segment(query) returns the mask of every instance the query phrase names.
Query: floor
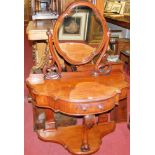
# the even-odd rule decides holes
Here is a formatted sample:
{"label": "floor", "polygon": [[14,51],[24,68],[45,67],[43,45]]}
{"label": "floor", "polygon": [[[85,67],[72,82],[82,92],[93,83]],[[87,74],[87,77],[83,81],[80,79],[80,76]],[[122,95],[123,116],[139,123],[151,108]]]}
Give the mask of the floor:
{"label": "floor", "polygon": [[[27,102],[27,99],[28,91],[25,85],[24,90],[25,97],[24,102],[24,155],[70,155],[70,153],[64,149],[61,145],[53,143],[48,142],[44,142],[39,139],[38,138],[36,134],[33,130],[33,123],[32,108],[31,104]],[[122,122],[124,123],[117,123],[115,131],[105,136],[102,141],[102,144],[99,151],[94,154],[95,155],[130,155],[130,131],[127,127],[127,122]],[[25,56],[24,65],[24,71],[25,69],[24,75],[25,80],[28,76],[31,68],[33,64],[32,57],[32,51],[31,42],[27,40],[27,36],[25,33],[24,38],[25,42],[24,49],[24,58]]]}

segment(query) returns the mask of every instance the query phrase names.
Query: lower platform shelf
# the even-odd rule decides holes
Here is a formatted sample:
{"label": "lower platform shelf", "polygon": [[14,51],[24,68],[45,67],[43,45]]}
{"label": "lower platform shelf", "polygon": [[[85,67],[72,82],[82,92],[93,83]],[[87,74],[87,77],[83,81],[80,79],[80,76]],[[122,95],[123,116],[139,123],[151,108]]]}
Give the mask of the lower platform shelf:
{"label": "lower platform shelf", "polygon": [[102,137],[113,131],[114,131],[116,124],[115,126],[115,122],[108,122],[106,123],[100,123],[95,125],[89,130],[88,135],[88,141],[90,149],[89,151],[83,152],[81,151],[82,139],[83,126],[81,125],[62,127],[56,128],[58,129],[46,130],[38,130],[37,132],[38,136],[41,140],[54,142],[63,145],[70,153],[75,154],[81,155],[87,154],[91,154],[97,151],[99,148],[102,142]]}

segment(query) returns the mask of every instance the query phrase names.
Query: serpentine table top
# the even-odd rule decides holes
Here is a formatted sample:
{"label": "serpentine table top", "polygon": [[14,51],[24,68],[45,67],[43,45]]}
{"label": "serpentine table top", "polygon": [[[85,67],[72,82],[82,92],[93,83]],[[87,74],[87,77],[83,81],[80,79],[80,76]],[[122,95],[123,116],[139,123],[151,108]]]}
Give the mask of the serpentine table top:
{"label": "serpentine table top", "polygon": [[97,77],[89,75],[92,74],[88,72],[82,73],[72,72],[68,74],[68,72],[63,72],[60,79],[50,80],[45,80],[43,84],[30,84],[27,80],[27,85],[30,91],[32,96],[36,102],[36,106],[41,107],[47,107],[60,112],[71,115],[78,115],[93,114],[102,113],[109,110],[115,106],[119,101],[121,99],[123,99],[127,97],[127,92],[128,84],[125,80],[124,74],[120,71],[114,71],[110,74],[105,76],[101,75]]}

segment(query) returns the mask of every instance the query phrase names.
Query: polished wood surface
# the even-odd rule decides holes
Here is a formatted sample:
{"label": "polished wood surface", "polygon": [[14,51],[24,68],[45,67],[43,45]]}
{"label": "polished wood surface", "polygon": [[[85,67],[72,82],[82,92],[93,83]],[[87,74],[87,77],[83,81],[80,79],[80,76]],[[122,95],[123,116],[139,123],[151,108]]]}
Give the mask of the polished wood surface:
{"label": "polished wood surface", "polygon": [[[104,53],[107,51],[101,49],[103,49],[103,48],[109,40],[108,31],[107,25],[105,20],[103,16],[101,16],[101,15],[97,8],[91,3],[83,1],[77,1],[75,2],[70,4],[67,8],[63,13],[57,20],[54,27],[53,32],[53,41],[56,48],[59,54],[68,62],[72,64],[80,65],[83,64],[87,63],[93,59],[93,57],[101,52]],[[103,30],[103,35],[102,33],[101,41],[98,47],[91,56],[89,55],[88,54],[87,59],[82,60],[84,61],[79,62],[69,58],[65,53],[61,47],[60,46],[58,34],[59,34],[59,30],[62,25],[63,22],[65,18],[71,14],[73,10],[76,11],[75,7],[76,8],[81,6],[84,6],[90,9],[94,13],[97,18],[99,23],[101,24],[100,26]],[[75,53],[78,52],[78,49],[74,48]],[[49,36],[49,40],[51,39]],[[73,36],[74,38],[74,35]]]}
{"label": "polished wood surface", "polygon": [[[95,48],[92,47],[86,44],[82,43],[77,43],[71,42],[73,43],[69,42],[71,43],[60,43],[59,45],[62,50],[63,50],[67,57],[68,57],[72,60],[76,62],[76,61],[79,62],[85,61],[87,59],[89,59],[87,58],[92,56],[90,55],[94,55]],[[78,51],[75,51],[75,49],[78,49]]]}
{"label": "polished wood surface", "polygon": [[[125,79],[124,73],[117,69],[113,71],[112,70],[111,74],[105,76],[101,75],[98,77],[93,77],[90,72],[80,72],[62,73],[61,79],[55,80],[47,80],[42,84],[31,85],[28,81],[27,85],[30,91],[31,95],[33,99],[33,105],[37,107],[44,108],[51,108],[55,112],[61,112],[73,116],[88,116],[94,114],[101,114],[114,108],[114,106],[119,104],[119,100],[125,99],[127,96],[128,84]],[[77,125],[65,127],[61,127],[55,128],[55,121],[53,120],[44,123],[40,123],[38,126],[45,129],[43,130],[39,128],[37,131],[38,137],[43,140],[46,141],[56,142],[61,144],[68,150],[72,153],[77,154],[87,154],[95,152],[98,150],[101,142],[101,138],[105,135],[113,131],[115,127],[115,124],[110,122],[100,123],[104,121],[99,119],[99,124],[96,123],[89,128],[89,124],[94,120],[92,120],[87,124],[83,126],[77,126]],[[74,94],[74,90],[76,91],[76,87],[78,83],[82,84],[82,90],[80,85],[80,90]],[[114,116],[117,111],[115,109],[113,116]],[[76,95],[76,99],[71,97]],[[83,87],[83,83],[86,86]],[[82,82],[87,82],[86,84]],[[88,96],[92,95],[93,97]]]}
{"label": "polished wood surface", "polygon": [[123,51],[127,51],[128,50],[129,52],[130,48],[130,39],[124,38],[119,38],[117,39],[116,40],[116,54],[119,55],[121,55],[119,54]]}
{"label": "polished wood surface", "polygon": [[[95,62],[95,59],[93,62],[88,64],[77,66],[76,67],[76,68],[78,72],[93,71],[95,70],[95,64],[94,66]],[[111,65],[111,69],[112,71],[115,70],[120,70],[122,73],[124,69],[123,70],[123,65],[124,65],[123,61],[119,60],[116,62],[109,62],[107,63]]]}
{"label": "polished wood surface", "polygon": [[119,123],[120,122],[127,122],[127,100],[125,97],[124,99],[120,100],[118,104],[119,105],[116,105],[114,109],[110,112],[110,116],[111,120]]}
{"label": "polished wood surface", "polygon": [[[38,115],[34,121],[39,122],[38,127],[36,131],[39,138],[45,141],[55,142],[64,146],[67,150],[73,154],[90,154],[96,152],[100,146],[102,137],[111,132],[115,129],[115,123],[111,122],[101,123],[101,119],[98,118],[100,114],[110,112],[119,102],[127,97],[127,91],[129,86],[121,66],[107,62],[106,54],[109,42],[109,36],[105,20],[91,2],[79,1],[68,6],[65,12],[58,19],[55,24],[53,33],[49,30],[47,31],[49,47],[51,54],[51,64],[45,68],[44,77],[45,78],[43,83],[33,84],[29,78],[26,81],[32,99],[32,103],[35,108],[46,109],[45,116],[41,113],[41,115]],[[101,37],[101,43],[91,56],[92,48],[90,49],[89,45],[79,46],[83,43],[74,43],[74,47],[68,45],[70,45],[68,41],[64,44],[60,44],[58,37],[58,31],[64,18],[72,11],[72,9],[79,6],[84,6],[92,9],[100,21],[101,26],[103,29],[103,37]],[[82,117],[83,121],[83,125],[77,125],[61,127],[57,126],[55,114],[60,113],[76,118]],[[64,71],[61,66],[55,52],[55,47],[58,53],[75,68],[78,67],[74,72]],[[86,65],[97,55],[97,59],[91,67]],[[63,49],[59,47],[66,44],[68,46]],[[107,72],[105,68],[107,65],[109,70]],[[78,68],[81,64],[84,68]],[[85,52],[86,56],[80,53]],[[50,109],[53,114],[53,116],[49,111]],[[87,66],[87,71],[84,66]],[[46,117],[46,113],[48,113],[47,118]],[[77,54],[73,54],[74,51]]]}
{"label": "polished wood surface", "polygon": [[98,10],[99,10],[101,15],[103,15],[104,11],[104,4],[105,0],[96,0],[96,6]]}
{"label": "polished wood surface", "polygon": [[117,15],[112,15],[104,14],[106,21],[115,25],[117,25],[127,29],[130,29],[130,17],[129,16]]}
{"label": "polished wood surface", "polygon": [[31,18],[31,10],[30,6],[31,4],[31,0],[24,0],[24,22],[28,22]]}
{"label": "polished wood surface", "polygon": [[48,38],[47,34],[46,34],[48,29],[52,30],[50,31],[53,32],[53,24],[51,20],[40,20],[38,21],[30,21],[27,27],[26,32],[28,36],[28,39],[31,40],[47,40]]}
{"label": "polished wood surface", "polygon": [[38,132],[37,133],[39,138],[45,141],[47,141],[59,143],[65,147],[71,154],[77,154],[81,155],[88,154],[92,154],[98,150],[101,143],[102,143],[101,138],[103,137],[114,130],[115,128],[115,123],[113,122],[109,122],[111,123],[103,123],[95,125],[90,129],[88,137],[90,146],[88,147],[92,148],[88,151],[84,152],[82,152],[80,148],[81,146],[82,137],[81,134],[83,131],[83,126],[80,125],[76,126],[61,127],[55,130],[38,130]]}
{"label": "polished wood surface", "polygon": [[[36,73],[41,72],[45,65],[49,64],[50,62],[49,57],[50,59],[51,54],[49,50],[49,48],[47,40],[48,40],[47,32],[50,28],[50,32],[53,33],[53,26],[54,22],[50,20],[41,20],[37,21],[31,21],[29,22],[27,27],[26,32],[28,36],[28,40],[32,41],[32,46],[33,52],[32,50],[33,56],[34,66],[32,67],[32,71]],[[59,57],[57,53],[55,53],[58,58],[59,61],[63,69],[65,67],[64,64],[64,60]]]}
{"label": "polished wood surface", "polygon": [[[80,76],[77,72],[69,74],[65,73],[61,74],[63,78],[56,80],[45,80],[44,84],[31,85],[30,83],[27,83],[30,88],[35,100],[37,101],[35,106],[42,107],[48,107],[54,109],[52,110],[60,111],[67,114],[75,115],[92,114],[97,113],[101,113],[109,110],[115,106],[115,103],[117,103],[119,98],[121,99],[126,98],[126,94],[128,86],[127,82],[125,82],[125,78],[121,72],[117,71],[107,76],[102,76],[102,75],[96,78],[97,77],[82,75]],[[119,91],[121,91],[121,93],[118,98]],[[99,108],[101,104],[104,108]],[[95,103],[91,105],[90,103],[94,102]],[[80,89],[80,92],[76,90]],[[94,89],[97,91],[95,92],[94,93]]]}

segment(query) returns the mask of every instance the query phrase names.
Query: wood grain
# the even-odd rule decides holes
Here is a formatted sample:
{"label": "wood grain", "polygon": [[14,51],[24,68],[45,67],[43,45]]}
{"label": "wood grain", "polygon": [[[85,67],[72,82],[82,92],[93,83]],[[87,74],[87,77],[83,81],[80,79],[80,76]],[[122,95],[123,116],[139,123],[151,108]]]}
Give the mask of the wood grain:
{"label": "wood grain", "polygon": [[[106,22],[103,16],[101,16],[101,15],[97,8],[91,3],[84,1],[76,1],[73,3],[71,3],[63,13],[61,16],[59,16],[55,24],[53,31],[53,37],[54,35],[53,41],[56,48],[58,52],[67,62],[71,64],[78,65],[85,64],[91,61],[95,55],[99,54],[101,51],[105,53],[107,51],[102,51],[102,49],[107,41],[108,39],[108,33],[107,35],[108,30]],[[65,17],[70,15],[73,10],[74,9],[79,6],[83,6],[87,7],[91,9],[95,15],[95,16],[98,20],[98,21],[101,25],[102,28],[104,32],[102,36],[102,39],[100,43],[98,48],[94,51],[93,55],[89,56],[90,54],[89,52],[87,58],[88,59],[81,59],[81,61],[78,61],[78,57],[76,61],[74,60],[76,59],[69,59],[71,58],[67,56],[60,46],[58,35],[60,27],[61,27]],[[74,48],[74,53],[78,53],[79,48]]]}
{"label": "wood grain", "polygon": [[[61,48],[64,53],[68,57],[72,60],[76,62],[81,62],[86,60],[92,55],[94,55],[94,53],[96,49],[97,48],[94,48],[86,44],[82,43],[79,43],[71,42],[69,43],[59,43],[60,48]],[[76,49],[78,50],[75,50]]]}
{"label": "wood grain", "polygon": [[[99,149],[101,142],[102,137],[111,132],[115,129],[115,123],[113,122],[101,123],[101,118],[97,123],[95,117],[101,114],[108,112],[113,109],[118,102],[123,99],[127,99],[127,92],[129,85],[125,78],[124,72],[120,66],[115,65],[112,70],[109,74],[105,75],[98,70],[97,69],[101,64],[109,43],[109,38],[105,19],[101,16],[99,12],[94,5],[85,1],[78,1],[68,6],[65,12],[60,16],[55,24],[53,34],[48,30],[48,36],[49,46],[53,61],[57,65],[60,77],[59,79],[44,80],[44,83],[40,84],[33,84],[28,81],[26,83],[33,101],[32,103],[34,107],[51,110],[51,114],[49,111],[46,111],[47,115],[47,121],[45,116],[43,122],[39,123],[39,128],[37,129],[37,133],[39,138],[45,141],[55,142],[60,144],[64,146],[67,150],[73,154],[91,154],[95,152]],[[95,46],[91,47],[82,43],[73,43],[73,46],[69,46],[72,44],[64,43],[60,43],[58,39],[58,31],[61,24],[65,17],[76,7],[81,6],[90,7],[94,12],[97,18],[100,19],[101,25],[104,31],[103,38],[99,48],[95,49],[94,53],[94,47]],[[87,66],[87,70],[83,69],[82,71],[74,72],[63,72],[60,65],[58,60],[54,52],[55,47],[60,55],[69,63],[73,65],[83,65],[91,61],[96,55],[100,54],[94,66]],[[74,117],[83,117],[83,125],[78,125],[63,127],[56,127],[55,120],[53,113],[58,113],[58,112]],[[95,75],[94,71],[98,71]],[[52,117],[51,121],[49,117]]]}
{"label": "wood grain", "polygon": [[82,155],[87,154],[91,154],[97,151],[98,150],[101,143],[101,138],[111,132],[115,129],[115,123],[113,122],[108,122],[110,123],[99,124],[92,127],[94,128],[90,129],[88,136],[90,148],[90,150],[86,152],[82,152],[80,149],[80,148],[82,144],[82,138],[83,126],[77,126],[61,127],[56,130],[39,130],[37,133],[39,138],[45,141],[49,141],[59,143],[63,145],[67,150],[73,154],[77,154]]}
{"label": "wood grain", "polygon": [[26,32],[28,36],[28,40],[47,40],[48,38],[47,34],[45,33],[47,33],[47,29],[50,29],[53,34],[53,25],[51,20],[40,20],[38,21],[30,21],[27,27]]}
{"label": "wood grain", "polygon": [[[101,113],[110,110],[110,108],[113,108],[120,98],[121,99],[126,98],[127,94],[128,84],[125,80],[123,73],[119,71],[114,71],[116,72],[113,72],[109,75],[105,76],[101,75],[97,77],[91,76],[91,72],[87,75],[81,72],[74,72],[70,73],[64,72],[61,79],[53,80],[45,80],[44,84],[31,85],[28,81],[27,83],[27,87],[28,86],[34,99],[35,101],[36,99],[36,106],[41,107],[47,107],[52,109],[58,111],[71,115],[83,115],[88,114]],[[76,90],[76,86],[81,85],[81,83],[85,85],[86,83],[87,87],[82,87],[85,91],[81,91],[87,96],[83,98],[81,98],[81,93]],[[94,82],[96,87],[96,83],[97,83],[97,87],[102,87],[102,89],[96,88],[94,86]],[[104,107],[103,109],[98,108],[100,105]],[[93,89],[90,87],[94,87],[94,95],[93,93]],[[76,95],[76,99],[70,97],[75,97]],[[97,90],[98,89],[99,90],[95,92],[96,89]],[[119,93],[119,89],[120,91],[122,93]],[[93,84],[92,86],[90,85]],[[93,97],[91,98],[88,97]]]}

